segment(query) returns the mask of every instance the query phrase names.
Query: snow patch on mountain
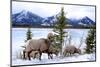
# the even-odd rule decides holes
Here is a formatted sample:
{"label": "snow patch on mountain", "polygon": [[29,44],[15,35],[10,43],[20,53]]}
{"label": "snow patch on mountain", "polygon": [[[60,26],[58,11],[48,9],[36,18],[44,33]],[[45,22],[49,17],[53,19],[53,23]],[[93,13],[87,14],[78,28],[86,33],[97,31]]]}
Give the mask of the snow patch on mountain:
{"label": "snow patch on mountain", "polygon": [[[32,25],[35,26],[33,25],[42,26],[54,26],[55,25],[57,21],[57,16],[58,18],[59,14],[56,14],[56,15],[44,18],[41,17],[29,11],[24,10],[20,12],[12,15],[12,19],[13,25],[15,23],[16,25],[16,23],[20,25],[21,24],[22,26],[22,22],[24,24]],[[66,18],[66,21],[65,21],[67,25],[67,26],[72,27],[77,27],[81,25],[82,26],[92,26],[96,24],[94,21],[87,16],[83,17],[84,18],[81,17],[80,19],[70,18]]]}
{"label": "snow patch on mountain", "polygon": [[95,22],[88,17],[87,16],[83,17],[82,20],[81,18],[79,24],[78,22],[79,25],[90,26],[95,24]]}

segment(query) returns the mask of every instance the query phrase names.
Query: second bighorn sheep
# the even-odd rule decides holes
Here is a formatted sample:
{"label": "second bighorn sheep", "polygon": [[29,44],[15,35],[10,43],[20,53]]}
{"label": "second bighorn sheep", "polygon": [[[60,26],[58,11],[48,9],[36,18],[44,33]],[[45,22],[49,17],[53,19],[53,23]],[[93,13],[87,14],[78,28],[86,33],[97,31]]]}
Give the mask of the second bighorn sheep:
{"label": "second bighorn sheep", "polygon": [[75,47],[76,46],[71,45],[69,46],[67,46],[64,50],[63,54],[64,56],[68,55],[68,56],[76,53],[81,54],[81,50],[80,49]]}

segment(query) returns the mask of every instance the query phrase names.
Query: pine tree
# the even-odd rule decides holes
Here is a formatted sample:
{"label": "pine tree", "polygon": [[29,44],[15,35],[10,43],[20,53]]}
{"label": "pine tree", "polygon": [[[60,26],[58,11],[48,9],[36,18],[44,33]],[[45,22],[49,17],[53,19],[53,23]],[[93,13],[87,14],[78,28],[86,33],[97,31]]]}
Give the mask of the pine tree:
{"label": "pine tree", "polygon": [[88,33],[88,37],[86,39],[86,45],[87,43],[86,48],[86,53],[93,53],[95,50],[96,45],[95,47],[96,43],[96,29],[90,29]]}
{"label": "pine tree", "polygon": [[[55,35],[55,41],[58,43],[56,44],[57,46],[60,50],[62,52],[62,47],[64,39],[64,34],[67,33],[63,30],[66,28],[66,21],[65,23],[66,19],[64,11],[64,8],[62,6],[61,11],[59,14],[59,16],[57,16],[57,21],[54,27],[53,31],[59,35]],[[62,54],[63,53],[61,53],[61,54]]]}
{"label": "pine tree", "polygon": [[30,28],[28,28],[26,35],[27,38],[26,38],[25,42],[27,42],[27,40],[32,39],[32,33]]}

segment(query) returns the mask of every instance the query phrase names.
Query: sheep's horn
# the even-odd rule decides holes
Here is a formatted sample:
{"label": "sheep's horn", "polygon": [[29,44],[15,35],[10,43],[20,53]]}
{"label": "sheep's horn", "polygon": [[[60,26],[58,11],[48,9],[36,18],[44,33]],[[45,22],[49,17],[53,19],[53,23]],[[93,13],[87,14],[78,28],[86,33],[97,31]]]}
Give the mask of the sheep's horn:
{"label": "sheep's horn", "polygon": [[25,46],[21,46],[23,48],[27,48]]}

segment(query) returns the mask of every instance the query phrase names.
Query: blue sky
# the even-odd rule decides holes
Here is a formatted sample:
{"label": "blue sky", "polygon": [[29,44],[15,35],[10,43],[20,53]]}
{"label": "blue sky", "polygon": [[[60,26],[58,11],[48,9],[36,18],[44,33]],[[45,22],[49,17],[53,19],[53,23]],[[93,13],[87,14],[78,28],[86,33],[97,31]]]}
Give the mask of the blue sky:
{"label": "blue sky", "polygon": [[21,2],[14,2],[16,1],[12,2],[12,11],[13,15],[15,13],[21,12],[23,10],[31,11],[31,12],[36,14],[44,18],[50,16],[55,15],[59,13],[61,9],[61,7],[64,7],[64,10],[66,14],[66,17],[70,18],[74,18],[73,17],[77,19],[80,18],[85,17],[83,16],[87,16],[93,20],[95,20],[95,7],[91,6],[84,6],[72,5],[68,5],[54,4],[50,4],[36,3]]}

